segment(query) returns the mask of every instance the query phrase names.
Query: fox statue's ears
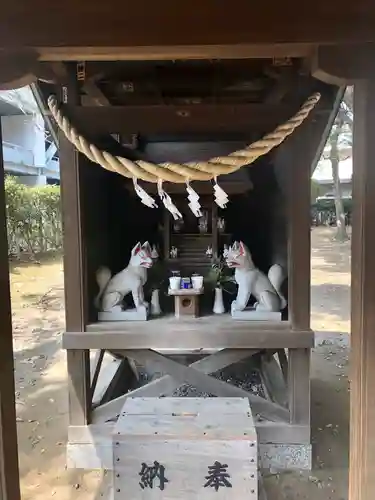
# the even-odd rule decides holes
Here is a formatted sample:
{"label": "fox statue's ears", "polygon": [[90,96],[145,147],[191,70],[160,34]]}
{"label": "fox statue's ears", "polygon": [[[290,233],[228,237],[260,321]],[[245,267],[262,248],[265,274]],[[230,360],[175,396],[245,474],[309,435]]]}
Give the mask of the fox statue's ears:
{"label": "fox statue's ears", "polygon": [[132,250],[131,254],[133,255],[137,255],[140,251],[142,247],[140,242],[138,242]]}
{"label": "fox statue's ears", "polygon": [[246,251],[246,248],[243,242],[241,240],[240,242],[236,241],[235,241],[232,246],[229,246],[229,251],[238,251],[239,253],[239,255],[245,255]]}
{"label": "fox statue's ears", "polygon": [[148,241],[147,241],[145,242],[144,242],[141,248],[145,250],[148,254],[151,254],[152,250],[150,245]]}

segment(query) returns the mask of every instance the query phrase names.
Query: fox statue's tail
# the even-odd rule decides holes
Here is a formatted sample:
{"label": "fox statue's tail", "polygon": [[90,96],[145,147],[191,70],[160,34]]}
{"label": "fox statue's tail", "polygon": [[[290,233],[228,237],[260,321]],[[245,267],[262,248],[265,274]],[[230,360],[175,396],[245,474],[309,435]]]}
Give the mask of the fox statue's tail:
{"label": "fox statue's tail", "polygon": [[268,276],[269,280],[276,291],[280,299],[281,303],[280,311],[282,310],[287,306],[287,301],[282,292],[281,289],[283,283],[286,278],[287,274],[283,266],[279,264],[273,264],[270,268],[268,272]]}
{"label": "fox statue's tail", "polygon": [[97,309],[100,310],[100,301],[103,294],[110,280],[112,275],[110,269],[106,267],[102,266],[97,270],[96,275],[96,280],[99,287],[99,292],[95,298],[94,300],[94,304]]}

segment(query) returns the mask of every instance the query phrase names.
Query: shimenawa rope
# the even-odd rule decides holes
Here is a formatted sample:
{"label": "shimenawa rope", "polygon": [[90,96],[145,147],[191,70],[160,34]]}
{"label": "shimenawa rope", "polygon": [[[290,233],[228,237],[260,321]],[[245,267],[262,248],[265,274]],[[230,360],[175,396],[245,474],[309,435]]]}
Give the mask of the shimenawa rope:
{"label": "shimenawa rope", "polygon": [[206,161],[184,163],[180,164],[168,162],[157,164],[140,160],[133,161],[120,156],[115,156],[108,152],[100,149],[83,137],[78,132],[61,110],[55,96],[49,96],[48,105],[56,122],[67,138],[77,149],[93,162],[97,163],[107,170],[113,171],[129,178],[135,178],[149,182],[156,183],[160,180],[175,183],[183,183],[196,180],[205,181],[213,179],[219,176],[232,173],[244,166],[252,163],[260,157],[266,154],[285,140],[295,129],[301,125],[318,102],[321,96],[318,92],[308,98],[297,113],[283,124],[278,126],[273,132],[267,134],[261,139],[249,145],[245,148],[231,153],[227,156],[212,158]]}

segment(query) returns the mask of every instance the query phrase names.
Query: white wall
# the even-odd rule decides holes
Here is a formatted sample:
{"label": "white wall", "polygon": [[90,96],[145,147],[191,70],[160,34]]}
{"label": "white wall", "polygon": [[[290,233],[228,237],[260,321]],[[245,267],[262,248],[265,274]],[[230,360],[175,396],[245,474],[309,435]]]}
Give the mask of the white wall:
{"label": "white wall", "polygon": [[33,152],[34,164],[37,167],[43,167],[45,164],[45,128],[43,118],[41,114],[35,115],[23,115],[5,116],[1,118],[3,141],[11,143],[26,149]]}

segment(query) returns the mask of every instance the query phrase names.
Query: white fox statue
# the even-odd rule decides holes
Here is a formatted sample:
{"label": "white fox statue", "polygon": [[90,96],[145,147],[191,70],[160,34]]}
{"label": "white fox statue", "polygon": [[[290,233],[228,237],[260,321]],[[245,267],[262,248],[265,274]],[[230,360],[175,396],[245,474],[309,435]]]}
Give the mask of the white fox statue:
{"label": "white fox statue", "polygon": [[278,312],[286,307],[287,302],[281,291],[281,286],[287,274],[281,265],[277,264],[272,265],[268,272],[268,276],[265,274],[254,265],[249,249],[240,241],[233,244],[229,249],[226,258],[226,262],[229,268],[235,268],[235,279],[238,285],[238,291],[236,300],[232,302],[232,314],[236,311],[244,311],[247,306],[251,295],[257,300],[254,306],[257,311]]}
{"label": "white fox statue", "polygon": [[151,268],[153,263],[152,256],[152,249],[147,241],[142,246],[139,241],[132,250],[130,260],[127,267],[113,276],[111,276],[111,271],[106,267],[99,268],[96,274],[96,279],[99,286],[99,292],[95,300],[95,305],[98,310],[104,312],[119,312],[123,310],[122,301],[127,294],[132,293],[132,295],[136,310],[147,309],[148,305],[144,300],[143,287],[147,280],[147,269]]}

